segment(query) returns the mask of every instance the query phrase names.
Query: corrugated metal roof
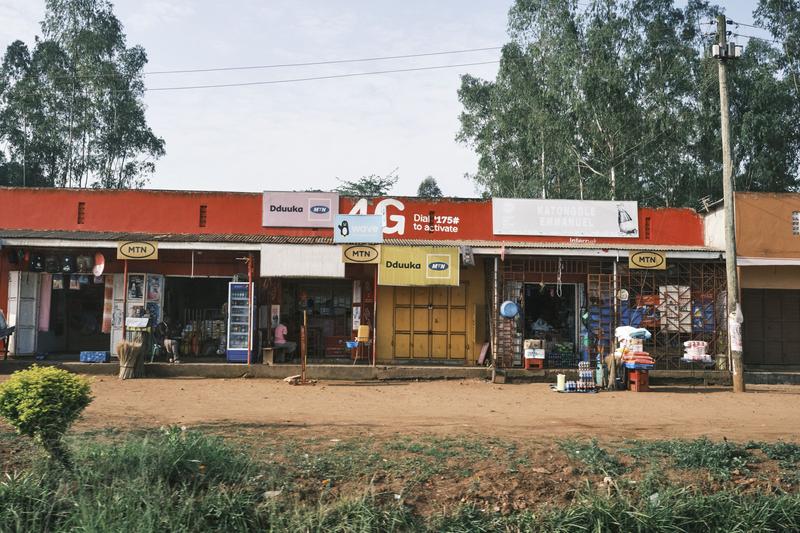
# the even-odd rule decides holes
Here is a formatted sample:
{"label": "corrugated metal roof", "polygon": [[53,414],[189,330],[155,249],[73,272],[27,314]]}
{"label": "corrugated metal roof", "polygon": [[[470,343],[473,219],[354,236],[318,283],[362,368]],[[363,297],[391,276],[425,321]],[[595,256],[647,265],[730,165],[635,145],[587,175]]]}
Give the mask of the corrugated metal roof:
{"label": "corrugated metal roof", "polygon": [[[300,245],[333,244],[333,237],[321,236],[289,236],[249,234],[160,234],[146,233],[62,231],[58,230],[7,230],[0,230],[0,239],[43,239],[107,241],[148,240],[168,242],[229,243],[254,244],[296,244]],[[516,241],[401,239],[391,238],[385,240],[385,244],[403,246],[471,246],[475,248],[493,248],[540,249],[633,250],[718,252],[723,250],[702,246],[664,245],[654,245],[642,243],[617,243],[613,244],[600,242],[538,242]]]}
{"label": "corrugated metal roof", "polygon": [[265,243],[284,244],[332,244],[332,237],[318,236],[287,236],[240,234],[184,234],[109,232],[45,230],[7,230],[0,230],[0,239],[45,239],[107,241],[141,240],[146,241],[173,242],[217,242],[255,244]]}

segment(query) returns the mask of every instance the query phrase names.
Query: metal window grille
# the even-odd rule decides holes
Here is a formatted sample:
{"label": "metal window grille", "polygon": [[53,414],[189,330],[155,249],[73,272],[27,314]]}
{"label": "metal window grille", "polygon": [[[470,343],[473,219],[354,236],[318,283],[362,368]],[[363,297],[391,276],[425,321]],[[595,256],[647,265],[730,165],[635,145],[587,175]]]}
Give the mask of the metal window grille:
{"label": "metal window grille", "polygon": [[792,211],[792,231],[793,235],[800,235],[800,211]]}

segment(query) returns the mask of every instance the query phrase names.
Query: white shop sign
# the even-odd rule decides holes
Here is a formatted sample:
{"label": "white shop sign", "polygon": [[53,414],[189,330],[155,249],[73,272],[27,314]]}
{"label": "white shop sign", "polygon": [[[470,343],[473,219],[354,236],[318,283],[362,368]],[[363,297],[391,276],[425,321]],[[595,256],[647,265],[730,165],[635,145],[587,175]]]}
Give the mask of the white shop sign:
{"label": "white shop sign", "polygon": [[637,202],[623,201],[542,200],[493,198],[492,202],[493,216],[493,231],[494,235],[600,237],[633,238],[639,237]]}

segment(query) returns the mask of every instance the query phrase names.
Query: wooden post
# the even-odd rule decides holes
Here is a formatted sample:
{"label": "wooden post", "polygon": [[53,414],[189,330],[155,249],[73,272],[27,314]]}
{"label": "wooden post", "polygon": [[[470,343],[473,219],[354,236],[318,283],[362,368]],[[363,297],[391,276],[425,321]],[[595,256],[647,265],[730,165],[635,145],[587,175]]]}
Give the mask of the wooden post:
{"label": "wooden post", "polygon": [[[739,305],[739,285],[738,281],[735,233],[735,208],[733,170],[731,150],[731,136],[729,118],[729,108],[727,84],[726,61],[733,58],[727,53],[726,32],[726,17],[719,14],[717,18],[718,30],[719,57],[718,64],[720,101],[721,134],[723,158],[723,192],[725,223],[725,252],[727,283],[727,298],[728,342],[731,358],[733,388],[734,392],[745,392],[741,338],[741,327]],[[731,341],[737,342],[736,347]]]}
{"label": "wooden post", "polygon": [[378,294],[377,265],[373,282],[373,302],[372,327],[372,367],[376,366],[377,334],[377,302]]}
{"label": "wooden post", "polygon": [[122,341],[126,340],[126,329],[127,307],[128,283],[128,261],[126,258],[124,261],[123,290],[123,312],[122,337]]}
{"label": "wooden post", "polygon": [[301,378],[300,382],[304,385],[307,381],[306,376],[307,347],[307,322],[308,324],[307,315],[307,309],[304,309],[303,314],[303,327],[301,328],[300,345],[301,367]]}

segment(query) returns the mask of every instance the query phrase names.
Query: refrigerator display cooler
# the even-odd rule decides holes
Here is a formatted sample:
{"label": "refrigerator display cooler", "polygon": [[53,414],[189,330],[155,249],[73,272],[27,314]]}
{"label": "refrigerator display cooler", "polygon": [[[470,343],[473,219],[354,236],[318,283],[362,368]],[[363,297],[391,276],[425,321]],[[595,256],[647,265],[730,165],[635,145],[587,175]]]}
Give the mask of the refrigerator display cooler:
{"label": "refrigerator display cooler", "polygon": [[235,363],[247,363],[251,345],[253,317],[253,284],[245,282],[229,282],[228,307],[227,351],[227,361]]}

